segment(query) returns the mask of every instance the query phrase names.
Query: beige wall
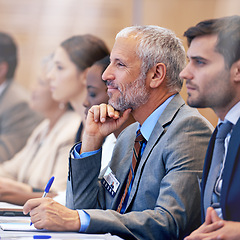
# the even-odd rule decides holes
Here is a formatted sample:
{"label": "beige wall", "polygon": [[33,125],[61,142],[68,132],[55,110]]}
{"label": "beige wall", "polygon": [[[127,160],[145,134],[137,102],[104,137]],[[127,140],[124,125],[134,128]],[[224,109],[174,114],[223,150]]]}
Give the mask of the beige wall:
{"label": "beige wall", "polygon": [[114,35],[122,28],[131,24],[131,20],[132,6],[131,1],[127,0],[122,1],[108,0],[20,0],[0,0],[0,31],[5,31],[12,34],[19,46],[19,52],[20,62],[16,76],[17,80],[27,87],[35,80],[41,58],[53,51],[57,47],[60,42],[73,35],[77,34],[92,33],[104,39],[109,47],[112,47],[114,40]]}
{"label": "beige wall", "polygon": [[[240,0],[132,0],[48,0],[0,0],[0,31],[5,31],[11,34],[16,40],[19,46],[19,55],[20,61],[16,75],[16,80],[28,88],[36,79],[41,59],[54,50],[61,41],[75,34],[92,33],[104,39],[111,50],[116,33],[121,29],[132,24],[153,24],[158,25],[172,29],[181,38],[184,31],[190,26],[195,24],[199,21],[204,19],[235,14],[240,14]],[[212,111],[208,109],[199,111],[205,116],[215,125],[217,120]],[[182,95],[186,100],[186,91],[183,87]]]}
{"label": "beige wall", "polygon": [[[235,14],[240,15],[240,0],[170,0],[166,1],[160,0],[144,0],[143,7],[143,15],[142,24],[153,24],[162,26],[171,29],[184,41],[184,45],[187,51],[186,40],[182,37],[185,30],[189,27],[194,25],[200,21],[211,18],[217,17],[221,17]],[[199,109],[202,115],[203,115],[215,126],[217,123],[217,117],[211,109]],[[185,85],[181,93],[185,101],[187,97]]]}

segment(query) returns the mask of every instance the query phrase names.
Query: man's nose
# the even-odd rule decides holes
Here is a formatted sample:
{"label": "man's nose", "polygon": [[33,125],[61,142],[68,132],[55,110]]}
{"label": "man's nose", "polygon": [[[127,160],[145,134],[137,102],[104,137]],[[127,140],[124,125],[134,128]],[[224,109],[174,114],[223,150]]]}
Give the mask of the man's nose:
{"label": "man's nose", "polygon": [[112,71],[111,63],[110,63],[103,73],[102,76],[103,81],[106,81],[104,82],[111,80],[115,79],[114,78],[113,69]]}
{"label": "man's nose", "polygon": [[180,72],[179,76],[180,78],[185,80],[190,79],[192,75],[189,70],[189,66],[188,65]]}

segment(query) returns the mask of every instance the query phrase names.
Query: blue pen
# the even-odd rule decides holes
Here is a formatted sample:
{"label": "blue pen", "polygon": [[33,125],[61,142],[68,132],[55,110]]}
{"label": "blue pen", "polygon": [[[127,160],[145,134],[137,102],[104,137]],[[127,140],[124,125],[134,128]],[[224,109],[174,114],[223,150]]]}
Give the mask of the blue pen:
{"label": "blue pen", "polygon": [[50,189],[54,180],[54,176],[52,176],[48,182],[45,188],[44,193],[43,192],[42,198],[46,197],[46,196]]}
{"label": "blue pen", "polygon": [[52,237],[49,235],[35,235],[34,234],[33,239],[49,239]]}
{"label": "blue pen", "polygon": [[[45,188],[44,192],[42,196],[42,198],[45,198],[51,187],[54,180],[54,176],[52,176],[48,182]],[[30,227],[32,224],[32,222],[30,222]]]}

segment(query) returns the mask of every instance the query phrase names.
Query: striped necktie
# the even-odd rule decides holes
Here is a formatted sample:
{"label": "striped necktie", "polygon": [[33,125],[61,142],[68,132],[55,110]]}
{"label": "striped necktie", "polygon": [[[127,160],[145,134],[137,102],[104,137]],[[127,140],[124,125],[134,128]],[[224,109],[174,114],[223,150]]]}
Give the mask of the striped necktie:
{"label": "striped necktie", "polygon": [[218,126],[218,130],[216,136],[212,158],[210,169],[209,171],[207,180],[204,193],[204,208],[206,213],[207,208],[212,205],[213,202],[212,199],[214,191],[214,187],[218,178],[220,170],[221,165],[223,161],[225,151],[224,142],[227,135],[230,131],[232,127],[232,123],[229,122],[223,123]]}
{"label": "striped necktie", "polygon": [[141,150],[144,142],[146,141],[142,135],[139,128],[138,132],[137,130],[137,135],[136,137],[134,146],[133,150],[132,163],[129,172],[126,184],[125,189],[122,196],[119,204],[117,210],[117,212],[123,213],[125,211],[127,203],[131,190],[135,174],[139,163],[141,158]]}

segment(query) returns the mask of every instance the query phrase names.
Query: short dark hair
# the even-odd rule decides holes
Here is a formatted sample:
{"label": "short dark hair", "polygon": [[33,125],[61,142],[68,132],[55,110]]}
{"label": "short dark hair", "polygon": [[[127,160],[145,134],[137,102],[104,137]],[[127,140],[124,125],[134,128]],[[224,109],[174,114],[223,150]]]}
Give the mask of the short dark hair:
{"label": "short dark hair", "polygon": [[218,38],[215,50],[223,56],[226,65],[229,69],[232,65],[234,63],[240,59],[240,16],[234,15],[235,16],[221,17],[223,18],[212,19],[200,22],[195,26],[190,28],[184,32],[184,36],[187,37],[188,45],[189,46],[194,38],[197,37],[207,35],[217,35]]}
{"label": "short dark hair", "polygon": [[103,58],[108,55],[109,55],[109,51],[104,41],[97,37],[90,34],[86,34],[84,35],[80,35],[74,36],[66,40],[61,43],[61,47],[63,47],[67,53],[72,62],[78,67],[78,69],[82,71],[89,67],[93,65],[93,63]]}
{"label": "short dark hair", "polygon": [[6,33],[0,32],[0,62],[6,62],[8,65],[8,71],[6,77],[8,79],[13,78],[17,64],[17,47],[12,37]]}
{"label": "short dark hair", "polygon": [[102,75],[103,73],[106,69],[110,63],[110,57],[108,54],[107,56],[95,62],[93,65],[99,66],[102,70]]}

